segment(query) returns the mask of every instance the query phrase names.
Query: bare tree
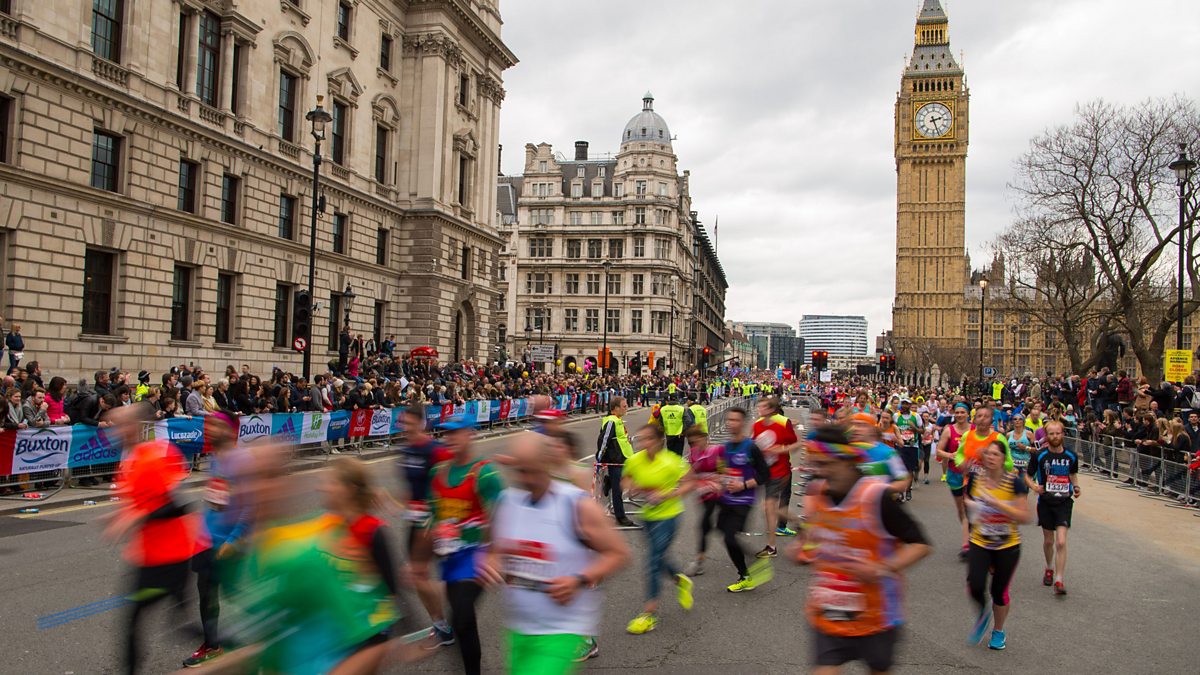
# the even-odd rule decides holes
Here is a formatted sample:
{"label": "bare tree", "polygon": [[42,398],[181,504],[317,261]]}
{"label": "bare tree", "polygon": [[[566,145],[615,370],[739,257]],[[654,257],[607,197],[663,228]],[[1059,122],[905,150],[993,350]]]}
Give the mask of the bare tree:
{"label": "bare tree", "polygon": [[[1182,308],[1169,300],[1174,284],[1174,259],[1170,254],[1182,233],[1177,219],[1176,182],[1168,164],[1175,159],[1179,142],[1196,144],[1200,121],[1194,102],[1179,97],[1145,102],[1135,107],[1119,107],[1100,101],[1078,108],[1073,123],[1055,128],[1033,139],[1029,150],[1019,160],[1014,188],[1022,198],[1017,228],[1042,227],[1046,246],[1040,257],[1043,274],[1072,276],[1081,263],[1093,265],[1095,288],[1074,280],[1066,284],[1066,298],[1058,298],[1062,291],[1037,291],[1030,298],[1046,301],[1059,316],[1064,339],[1080,351],[1071,361],[1077,371],[1097,357],[1093,351],[1083,358],[1082,345],[1098,344],[1096,331],[1111,332],[1106,321],[1124,330],[1147,378],[1161,378],[1166,338],[1175,322],[1200,308],[1200,268],[1196,256],[1197,228],[1187,226],[1194,220],[1199,192],[1193,186],[1187,196],[1189,219],[1184,225],[1188,290]],[[1037,285],[1037,262],[1025,278]],[[1029,243],[1028,231],[1014,238]]]}

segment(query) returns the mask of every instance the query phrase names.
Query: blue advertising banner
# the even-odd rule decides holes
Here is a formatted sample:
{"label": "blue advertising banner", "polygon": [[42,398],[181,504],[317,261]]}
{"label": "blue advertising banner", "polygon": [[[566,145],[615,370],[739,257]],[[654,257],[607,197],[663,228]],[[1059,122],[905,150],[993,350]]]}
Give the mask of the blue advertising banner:
{"label": "blue advertising banner", "polygon": [[351,415],[350,411],[340,410],[330,412],[330,419],[328,425],[328,431],[327,440],[332,441],[348,438],[351,419]]}
{"label": "blue advertising banner", "polygon": [[291,443],[299,443],[304,424],[304,413],[276,413],[271,415],[271,435],[273,439]]}
{"label": "blue advertising banner", "polygon": [[68,465],[72,468],[104,463],[120,462],[121,450],[120,440],[116,437],[116,433],[110,429],[83,425],[74,425],[71,429],[71,447]]}

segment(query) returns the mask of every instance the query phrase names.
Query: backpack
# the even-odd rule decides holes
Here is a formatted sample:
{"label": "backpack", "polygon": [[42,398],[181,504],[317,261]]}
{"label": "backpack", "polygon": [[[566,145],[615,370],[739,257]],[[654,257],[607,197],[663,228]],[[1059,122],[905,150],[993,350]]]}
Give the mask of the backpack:
{"label": "backpack", "polygon": [[68,416],[71,424],[77,424],[81,423],[89,407],[88,403],[93,395],[83,392],[76,392],[69,397],[64,404],[64,411]]}

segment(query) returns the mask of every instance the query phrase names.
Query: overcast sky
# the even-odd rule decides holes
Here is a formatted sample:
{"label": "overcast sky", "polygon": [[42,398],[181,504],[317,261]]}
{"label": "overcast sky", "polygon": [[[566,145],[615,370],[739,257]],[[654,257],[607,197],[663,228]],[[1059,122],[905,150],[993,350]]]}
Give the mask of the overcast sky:
{"label": "overcast sky", "polygon": [[[502,0],[503,38],[522,61],[505,75],[506,98],[501,117],[504,173],[521,174],[525,143],[547,142],[570,157],[575,140],[589,140],[592,153],[617,152],[624,123],[640,110],[642,93],[650,89],[673,134],[681,169],[692,170],[692,201],[710,232],[719,215],[719,255],[729,281],[726,319],[796,324],[803,314],[862,314],[873,336],[890,327],[895,283],[895,168],[893,156],[893,108],[921,0]],[[1200,87],[1200,1],[1182,0],[942,0],[950,19],[951,48],[964,66],[971,93],[967,199],[967,240],[974,267],[990,260],[989,242],[1011,221],[1014,203],[1008,188],[1015,160],[1041,130],[1071,121],[1075,104],[1099,98],[1130,103],[1179,92],[1195,99]],[[796,254],[811,264],[795,265]]]}

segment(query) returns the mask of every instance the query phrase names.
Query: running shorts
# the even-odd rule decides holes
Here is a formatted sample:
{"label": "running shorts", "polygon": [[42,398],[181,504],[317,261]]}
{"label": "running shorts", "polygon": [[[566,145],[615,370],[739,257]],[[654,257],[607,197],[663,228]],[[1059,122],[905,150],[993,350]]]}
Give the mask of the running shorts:
{"label": "running shorts", "polygon": [[509,668],[508,672],[526,675],[557,675],[574,672],[576,668],[575,659],[580,653],[587,640],[585,636],[570,634],[525,635],[509,631],[507,635]]}
{"label": "running shorts", "polygon": [[839,666],[854,661],[863,661],[872,671],[885,672],[892,668],[896,647],[898,643],[900,629],[897,627],[867,636],[853,637],[830,636],[814,629],[815,664],[819,666]]}
{"label": "running shorts", "polygon": [[1054,530],[1061,525],[1070,529],[1073,506],[1073,500],[1051,501],[1039,499],[1037,505],[1038,526],[1045,530]]}

